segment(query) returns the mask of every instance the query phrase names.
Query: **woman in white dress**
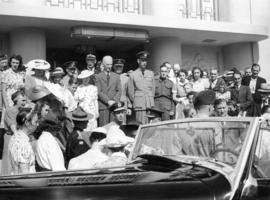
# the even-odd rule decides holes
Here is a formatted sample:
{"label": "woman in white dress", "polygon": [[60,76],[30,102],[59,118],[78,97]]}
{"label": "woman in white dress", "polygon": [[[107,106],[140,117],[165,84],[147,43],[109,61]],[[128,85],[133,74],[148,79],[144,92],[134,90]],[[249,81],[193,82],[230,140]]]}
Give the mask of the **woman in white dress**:
{"label": "woman in white dress", "polygon": [[93,115],[95,117],[89,121],[86,131],[90,131],[97,127],[97,118],[99,117],[98,108],[98,90],[96,86],[90,84],[90,76],[94,73],[88,70],[84,70],[79,74],[78,78],[81,83],[78,87],[74,95],[75,99],[79,102],[78,106],[79,106],[86,112]]}
{"label": "woman in white dress", "polygon": [[208,80],[209,79],[203,79],[202,77],[203,73],[201,69],[198,67],[194,67],[192,70],[192,72],[193,80],[191,81],[193,85],[193,91],[196,92],[200,92],[205,90],[209,88],[210,84]]}

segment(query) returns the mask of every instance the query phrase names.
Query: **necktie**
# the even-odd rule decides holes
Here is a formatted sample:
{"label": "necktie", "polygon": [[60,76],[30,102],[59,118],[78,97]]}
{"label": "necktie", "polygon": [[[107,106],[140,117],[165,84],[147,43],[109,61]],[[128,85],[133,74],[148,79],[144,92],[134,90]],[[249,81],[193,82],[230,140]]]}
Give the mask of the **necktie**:
{"label": "necktie", "polygon": [[107,87],[109,85],[110,77],[109,73],[107,73]]}

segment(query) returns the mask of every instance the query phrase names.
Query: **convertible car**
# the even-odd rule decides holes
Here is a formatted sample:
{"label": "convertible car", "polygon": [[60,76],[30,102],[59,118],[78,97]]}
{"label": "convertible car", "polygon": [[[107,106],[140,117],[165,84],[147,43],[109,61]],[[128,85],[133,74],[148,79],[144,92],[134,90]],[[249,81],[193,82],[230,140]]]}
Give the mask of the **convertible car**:
{"label": "convertible car", "polygon": [[270,128],[259,118],[208,118],[206,119],[188,119],[163,122],[141,126],[138,131],[132,149],[129,153],[128,165],[111,168],[102,168],[85,170],[52,172],[44,172],[32,174],[5,176],[0,177],[0,200],[23,199],[70,200],[133,199],[150,199],[154,200],[163,199],[221,199],[225,200],[248,199],[270,199]]}

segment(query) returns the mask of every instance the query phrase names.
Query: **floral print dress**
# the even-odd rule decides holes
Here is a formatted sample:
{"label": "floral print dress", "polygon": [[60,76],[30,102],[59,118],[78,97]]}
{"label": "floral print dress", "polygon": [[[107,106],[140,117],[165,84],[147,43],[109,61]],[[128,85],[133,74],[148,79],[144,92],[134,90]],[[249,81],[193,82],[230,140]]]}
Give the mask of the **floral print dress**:
{"label": "floral print dress", "polygon": [[14,72],[14,71],[10,68],[8,69],[2,73],[2,84],[6,84],[6,92],[8,104],[10,106],[14,105],[13,104],[13,100],[12,102],[11,96],[12,94],[19,90],[19,89],[24,87],[24,78],[23,74]]}
{"label": "floral print dress", "polygon": [[11,137],[8,148],[9,150],[9,155],[11,163],[12,171],[11,169],[11,174],[20,174],[23,172],[20,172],[19,167],[20,164],[27,164],[29,168],[29,173],[34,173],[35,171],[35,155],[28,136],[23,132],[23,131],[19,130],[14,133],[15,134]]}
{"label": "floral print dress", "polygon": [[90,131],[97,127],[97,118],[99,117],[98,108],[98,90],[96,86],[92,85],[84,86],[86,85],[80,85],[77,89],[74,95],[75,100],[79,102],[79,104],[78,105],[86,112],[93,115],[94,116],[91,120],[90,118],[86,131]]}

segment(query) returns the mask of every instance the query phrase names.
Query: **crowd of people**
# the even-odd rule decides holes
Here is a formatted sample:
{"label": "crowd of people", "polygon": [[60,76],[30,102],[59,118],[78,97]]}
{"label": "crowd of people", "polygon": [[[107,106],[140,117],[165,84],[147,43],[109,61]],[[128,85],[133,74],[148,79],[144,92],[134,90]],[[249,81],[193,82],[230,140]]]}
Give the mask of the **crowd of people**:
{"label": "crowd of people", "polygon": [[136,54],[138,66],[136,70],[124,73],[125,59],[113,59],[110,55],[104,56],[100,63],[92,53],[86,55],[86,68],[78,70],[76,61],[67,62],[61,67],[52,68],[48,61],[36,59],[24,64],[20,55],[13,55],[9,57],[5,55],[0,56],[1,83],[0,94],[1,137],[2,175],[29,173],[41,171],[52,171],[82,169],[101,167],[121,166],[125,164],[139,125],[174,119],[217,116],[222,117],[232,116],[236,117],[247,116],[253,117],[270,112],[269,105],[270,86],[264,79],[259,76],[260,68],[259,64],[254,64],[243,73],[234,68],[219,76],[217,68],[211,68],[209,72],[196,66],[189,70],[183,69],[177,64],[172,65],[168,62],[162,63],[157,74],[148,69],[149,52],[142,51]]}

